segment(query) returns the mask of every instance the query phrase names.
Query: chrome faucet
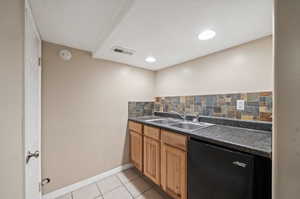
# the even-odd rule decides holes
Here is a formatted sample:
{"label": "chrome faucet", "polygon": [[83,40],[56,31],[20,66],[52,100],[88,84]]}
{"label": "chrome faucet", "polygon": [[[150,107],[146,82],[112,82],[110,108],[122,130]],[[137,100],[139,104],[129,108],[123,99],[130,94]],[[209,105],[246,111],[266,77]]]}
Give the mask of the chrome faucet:
{"label": "chrome faucet", "polygon": [[200,112],[199,114],[197,114],[193,120],[193,122],[199,122],[199,119],[201,116]]}
{"label": "chrome faucet", "polygon": [[182,119],[185,121],[186,121],[186,114],[185,113],[181,114],[175,111],[171,111],[171,113],[173,113],[177,115]]}

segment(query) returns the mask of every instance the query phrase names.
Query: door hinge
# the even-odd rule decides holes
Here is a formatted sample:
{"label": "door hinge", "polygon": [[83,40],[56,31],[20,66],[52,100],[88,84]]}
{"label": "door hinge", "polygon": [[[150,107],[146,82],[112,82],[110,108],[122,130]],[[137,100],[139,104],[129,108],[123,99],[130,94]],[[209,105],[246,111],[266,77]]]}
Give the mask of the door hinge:
{"label": "door hinge", "polygon": [[39,57],[38,60],[38,65],[41,66],[41,57]]}

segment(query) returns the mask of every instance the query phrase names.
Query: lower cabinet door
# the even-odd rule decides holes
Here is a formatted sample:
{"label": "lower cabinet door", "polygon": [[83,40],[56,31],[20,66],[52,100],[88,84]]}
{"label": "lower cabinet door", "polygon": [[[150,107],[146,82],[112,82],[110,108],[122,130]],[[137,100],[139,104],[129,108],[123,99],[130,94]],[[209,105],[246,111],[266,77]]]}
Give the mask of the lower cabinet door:
{"label": "lower cabinet door", "polygon": [[164,191],[169,194],[172,198],[177,199],[186,199],[187,197],[187,153],[184,151],[180,149],[170,146],[166,144],[162,143],[161,148],[162,146],[161,155],[161,184]]}
{"label": "lower cabinet door", "polygon": [[142,153],[143,147],[142,149],[143,142],[142,135],[137,133],[133,131],[130,131],[130,153],[131,161],[136,168],[141,171],[142,171]]}
{"label": "lower cabinet door", "polygon": [[148,177],[155,183],[158,185],[160,185],[160,166],[161,168],[160,161],[160,142],[151,138],[144,136],[144,145],[143,143],[144,149],[144,175]]}

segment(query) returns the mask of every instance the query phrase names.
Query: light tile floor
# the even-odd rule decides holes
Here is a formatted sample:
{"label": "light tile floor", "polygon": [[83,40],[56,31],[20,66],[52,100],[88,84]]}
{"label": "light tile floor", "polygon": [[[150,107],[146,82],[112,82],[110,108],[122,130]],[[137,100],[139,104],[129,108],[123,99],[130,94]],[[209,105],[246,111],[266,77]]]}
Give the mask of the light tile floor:
{"label": "light tile floor", "polygon": [[171,199],[161,192],[159,190],[155,185],[147,179],[139,174],[137,170],[133,169],[129,169],[119,173],[115,175],[110,176],[100,181],[81,188],[56,199],[136,199]]}

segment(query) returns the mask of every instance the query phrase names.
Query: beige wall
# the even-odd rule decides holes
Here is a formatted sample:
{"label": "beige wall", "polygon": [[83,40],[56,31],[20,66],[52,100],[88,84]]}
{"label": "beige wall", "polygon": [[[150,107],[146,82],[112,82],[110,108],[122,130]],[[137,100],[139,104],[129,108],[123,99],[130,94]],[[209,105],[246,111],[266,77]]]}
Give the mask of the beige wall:
{"label": "beige wall", "polygon": [[153,100],[154,94],[154,72],[144,70],[113,62],[93,59],[89,53],[79,50],[71,49],[73,56],[72,61],[64,61],[57,55],[62,46],[47,43],[43,43],[43,79],[42,94],[43,108],[42,112],[43,120],[42,140],[43,152],[43,177],[50,177],[52,182],[46,186],[44,192],[46,193],[96,175],[125,163],[128,161],[128,156],[126,132],[128,108],[128,101],[135,100],[139,101],[148,100]]}
{"label": "beige wall", "polygon": [[0,1],[0,22],[1,26],[0,31],[0,95],[0,175],[0,199],[22,199],[24,195],[23,184],[23,143],[22,132],[23,110],[23,44],[24,39],[23,35],[24,31],[24,0],[8,0],[4,1]]}
{"label": "beige wall", "polygon": [[300,108],[299,104],[300,98],[300,30],[299,22],[300,16],[300,1],[294,0],[277,0],[275,10],[275,95],[275,125],[274,156],[275,175],[276,182],[275,187],[276,199],[298,199],[300,196],[300,134]]}
{"label": "beige wall", "polygon": [[165,69],[158,71],[156,77],[156,96],[200,95],[213,94],[235,93],[242,92],[271,91],[272,89],[272,37],[270,36],[261,39],[213,54]]}
{"label": "beige wall", "polygon": [[156,72],[136,68],[114,62],[92,59],[90,54],[79,50],[71,49],[73,56],[72,61],[64,61],[58,57],[59,50],[65,47],[43,42],[43,108],[42,112],[43,122],[42,138],[43,154],[43,177],[50,177],[52,182],[44,188],[44,193],[72,184],[128,162],[128,141],[126,137],[127,109],[127,101],[134,101],[153,100],[154,95],[163,96],[173,95],[212,94],[259,91],[272,90],[272,37],[267,37],[262,39],[224,51]]}

